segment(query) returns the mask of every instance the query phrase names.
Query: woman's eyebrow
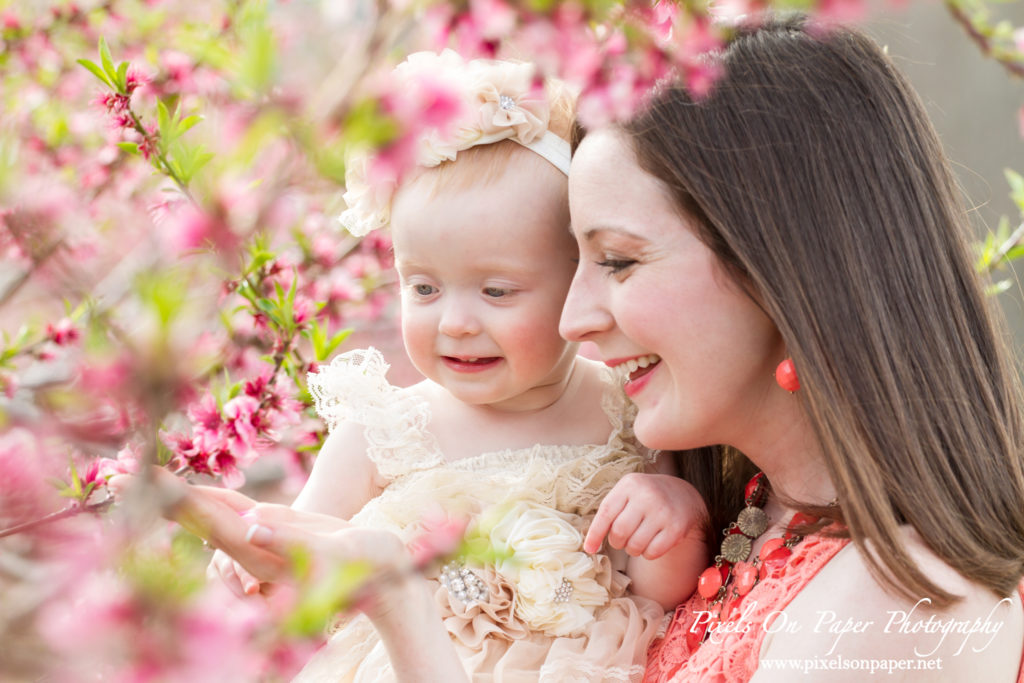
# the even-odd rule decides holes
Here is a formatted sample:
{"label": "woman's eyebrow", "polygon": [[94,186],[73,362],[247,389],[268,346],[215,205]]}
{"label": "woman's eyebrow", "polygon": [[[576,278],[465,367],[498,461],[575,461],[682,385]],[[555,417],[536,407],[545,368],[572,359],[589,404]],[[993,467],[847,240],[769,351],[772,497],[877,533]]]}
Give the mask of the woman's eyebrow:
{"label": "woman's eyebrow", "polygon": [[602,233],[613,233],[633,240],[647,242],[646,238],[620,226],[611,225],[609,226],[599,226],[589,229],[583,233],[583,238],[589,242]]}

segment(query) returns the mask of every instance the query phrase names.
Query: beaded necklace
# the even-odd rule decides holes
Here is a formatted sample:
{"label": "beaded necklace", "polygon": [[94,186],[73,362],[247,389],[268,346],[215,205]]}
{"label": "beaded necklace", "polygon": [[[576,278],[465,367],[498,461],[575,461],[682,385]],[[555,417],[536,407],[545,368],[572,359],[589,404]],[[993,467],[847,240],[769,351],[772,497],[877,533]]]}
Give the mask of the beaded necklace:
{"label": "beaded necklace", "polygon": [[769,519],[763,508],[768,492],[768,483],[763,472],[758,472],[746,485],[744,491],[745,508],[740,512],[736,520],[723,530],[724,537],[714,564],[702,572],[698,579],[697,593],[708,602],[710,618],[687,633],[687,642],[692,651],[703,641],[716,624],[738,618],[740,603],[758,582],[781,571],[793,554],[793,548],[804,539],[792,529],[815,523],[818,518],[799,512],[795,513],[781,537],[768,539],[762,546],[756,559],[750,560],[753,542],[768,529]]}

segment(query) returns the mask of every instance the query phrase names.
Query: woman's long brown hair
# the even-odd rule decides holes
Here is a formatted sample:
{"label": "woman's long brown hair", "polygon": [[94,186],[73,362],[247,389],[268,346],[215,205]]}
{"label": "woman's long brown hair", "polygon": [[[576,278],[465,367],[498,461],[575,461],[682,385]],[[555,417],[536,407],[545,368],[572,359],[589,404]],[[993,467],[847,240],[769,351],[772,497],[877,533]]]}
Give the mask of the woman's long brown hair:
{"label": "woman's long brown hair", "polygon": [[774,321],[798,370],[801,388],[797,394],[814,427],[838,495],[840,516],[879,581],[912,601],[927,596],[940,608],[957,599],[925,576],[907,552],[901,525],[911,525],[934,553],[962,575],[1005,597],[1024,575],[1024,450],[1019,380],[969,259],[966,212],[937,137],[913,89],[872,41],[850,29],[811,27],[804,17],[773,18],[740,30],[717,57],[724,69],[709,95],[694,100],[683,87],[666,87],[654,95],[648,107],[626,126],[641,166],[666,184],[682,212],[698,219],[701,237],[738,281],[748,287]]}

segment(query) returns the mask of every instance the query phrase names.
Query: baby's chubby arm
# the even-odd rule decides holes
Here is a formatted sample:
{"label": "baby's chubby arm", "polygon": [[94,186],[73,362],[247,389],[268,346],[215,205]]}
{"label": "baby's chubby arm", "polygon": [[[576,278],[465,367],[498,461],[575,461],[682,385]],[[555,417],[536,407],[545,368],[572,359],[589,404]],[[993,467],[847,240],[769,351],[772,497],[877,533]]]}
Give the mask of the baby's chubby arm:
{"label": "baby's chubby arm", "polygon": [[631,579],[631,592],[656,600],[667,610],[671,610],[690,596],[696,587],[697,577],[708,565],[708,552],[704,529],[707,512],[703,498],[691,484],[674,475],[651,473],[633,473],[623,477],[603,500],[585,538],[583,547],[586,552],[597,552],[606,536],[611,547],[625,550],[630,556],[626,571]]}
{"label": "baby's chubby arm", "polygon": [[[361,424],[343,423],[334,429],[325,441],[316,459],[309,479],[291,506],[293,509],[329,515],[347,520],[380,492],[382,483],[376,468],[366,455],[366,444]],[[233,593],[239,596],[258,594],[261,589],[261,582],[223,551],[217,549],[207,569],[207,578],[219,577]]]}

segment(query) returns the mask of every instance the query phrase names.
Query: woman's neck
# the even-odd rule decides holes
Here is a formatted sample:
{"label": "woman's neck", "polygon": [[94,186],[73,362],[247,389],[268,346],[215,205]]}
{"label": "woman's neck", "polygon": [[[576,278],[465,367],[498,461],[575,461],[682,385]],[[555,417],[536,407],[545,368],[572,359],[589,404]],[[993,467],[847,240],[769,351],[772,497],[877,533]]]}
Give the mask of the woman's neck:
{"label": "woman's neck", "polygon": [[786,417],[772,421],[770,429],[762,430],[759,440],[745,447],[736,445],[768,478],[776,498],[788,499],[801,503],[825,505],[836,498],[836,491],[824,459],[821,447],[802,411],[792,409]]}

